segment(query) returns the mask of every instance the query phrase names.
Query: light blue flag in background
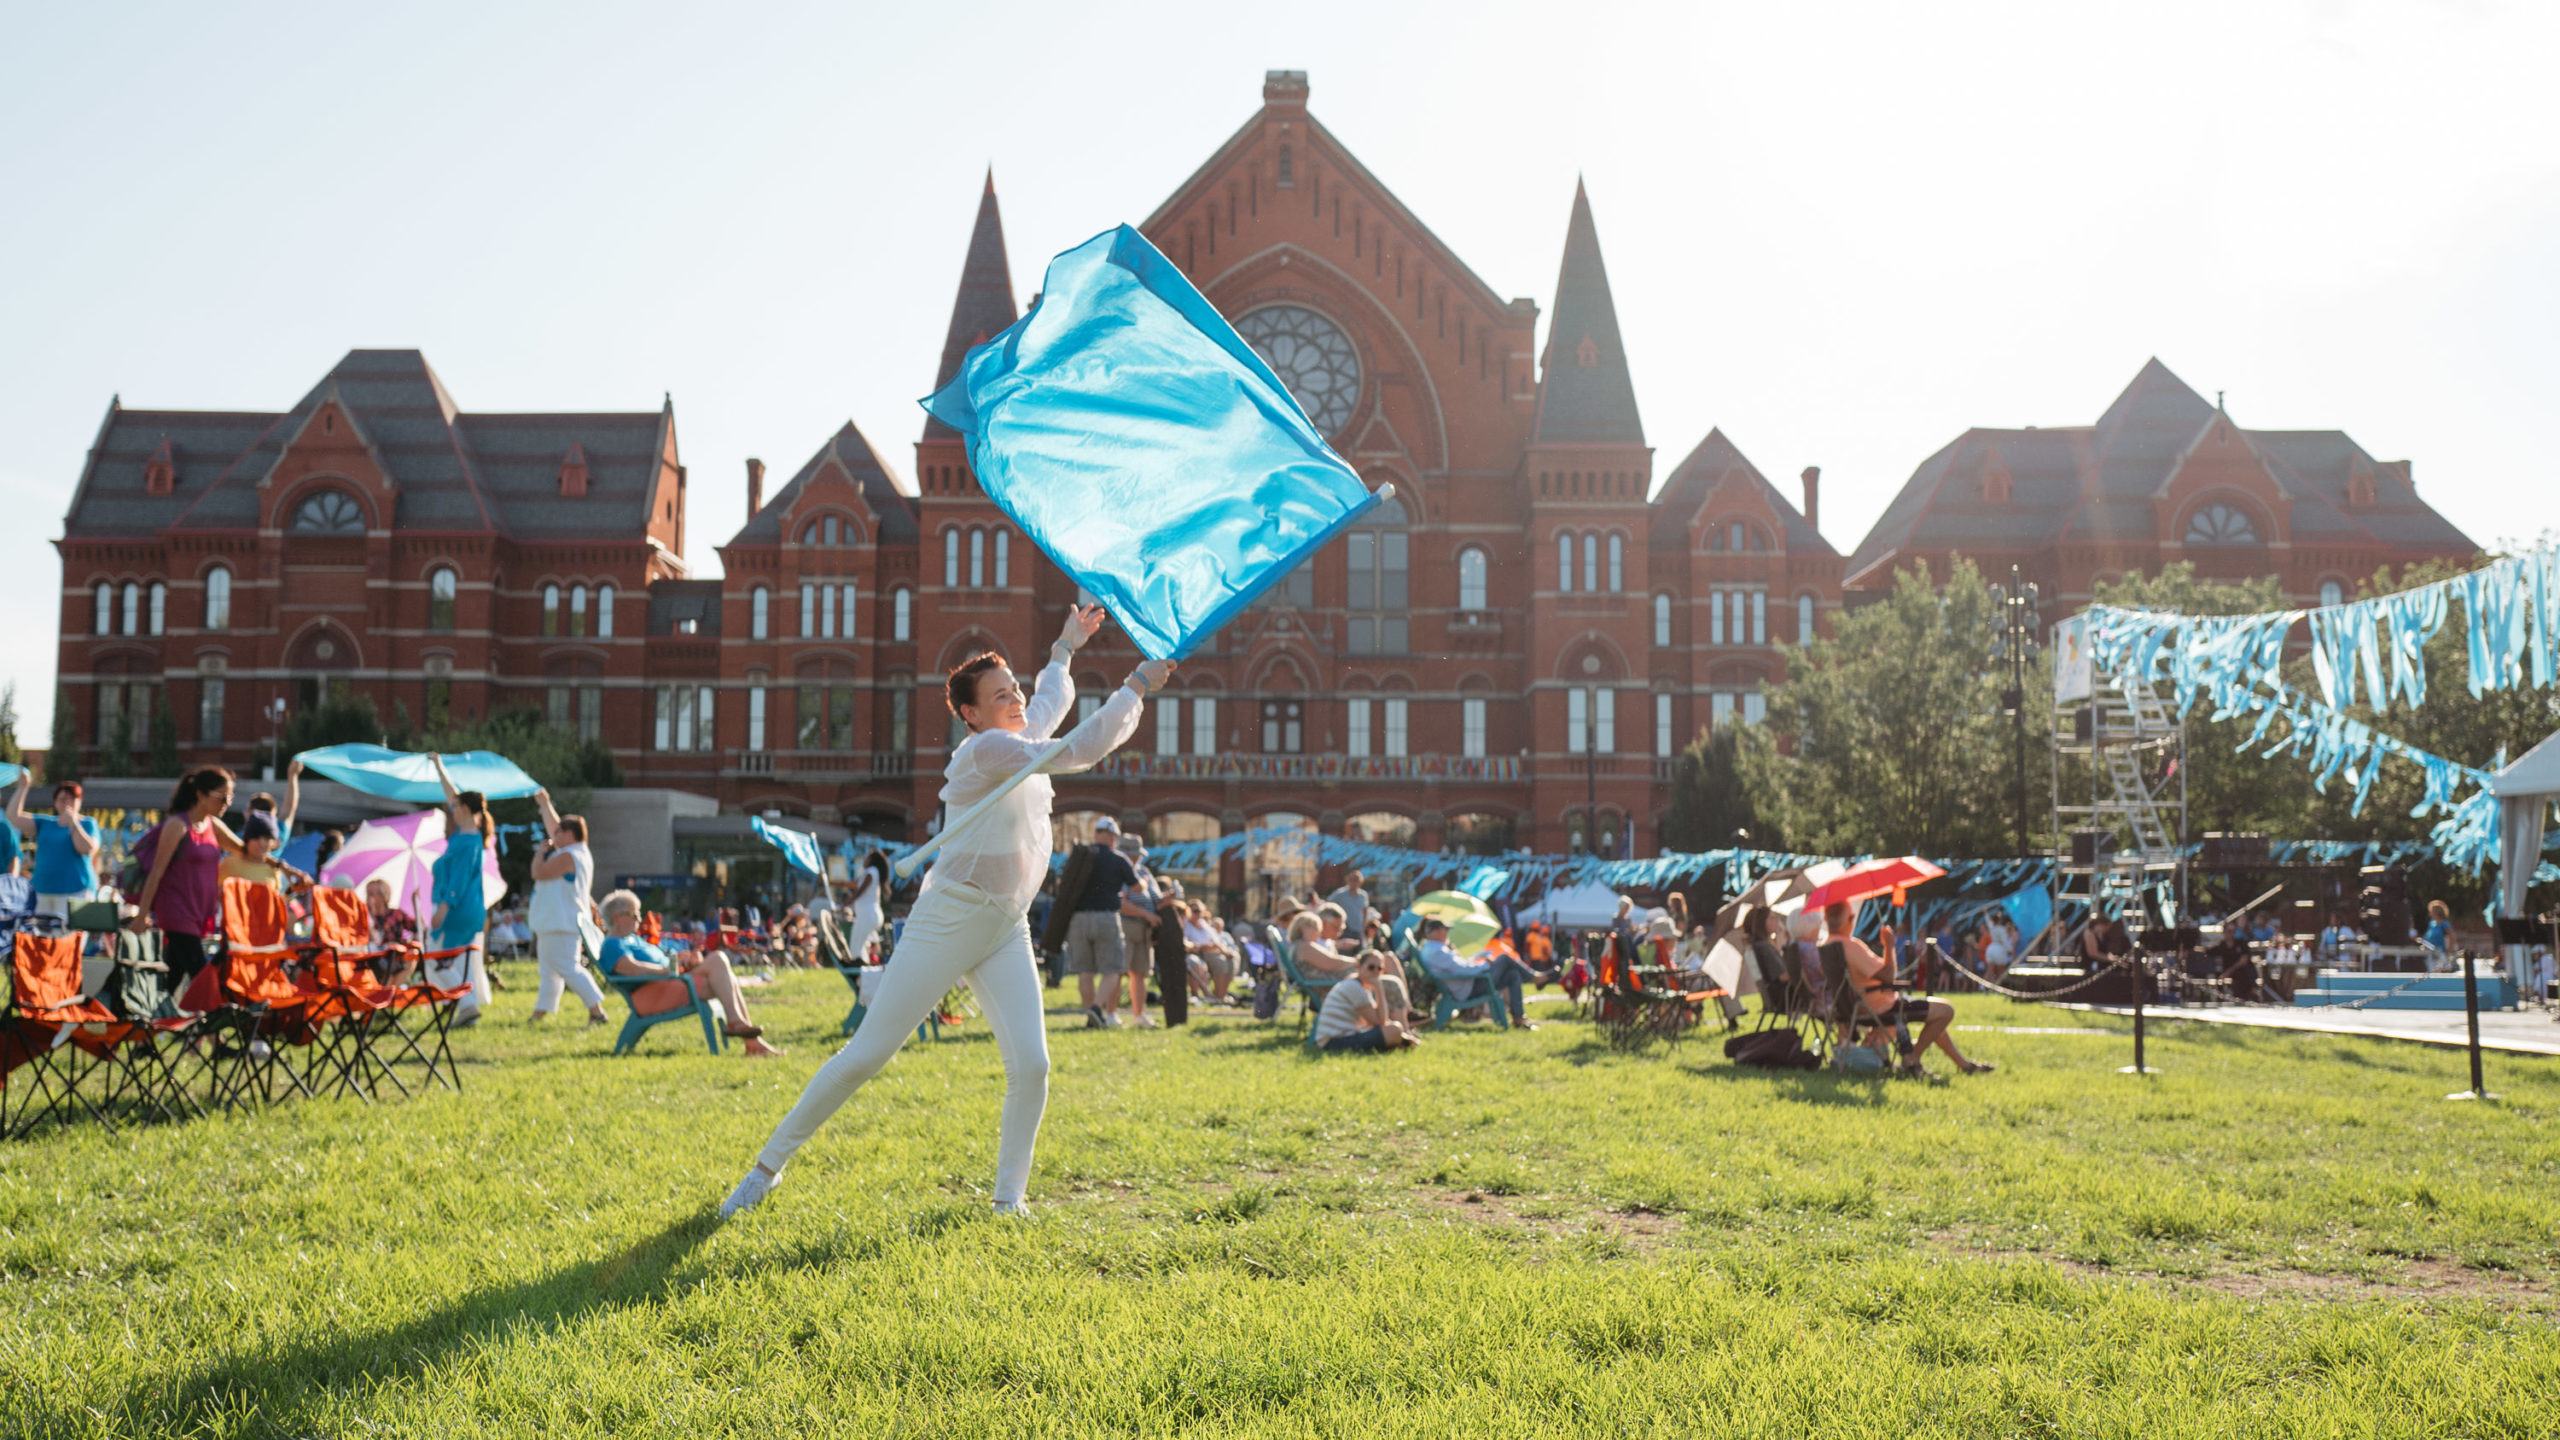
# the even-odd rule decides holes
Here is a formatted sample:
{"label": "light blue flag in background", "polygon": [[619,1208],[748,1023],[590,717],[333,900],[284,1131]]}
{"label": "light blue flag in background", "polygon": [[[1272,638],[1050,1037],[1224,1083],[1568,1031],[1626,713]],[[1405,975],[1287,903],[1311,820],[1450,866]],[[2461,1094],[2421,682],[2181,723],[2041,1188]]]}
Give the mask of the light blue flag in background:
{"label": "light blue flag in background", "polygon": [[[440,804],[445,796],[428,756],[366,744],[342,744],[302,752],[298,757],[306,768],[370,795],[413,803]],[[448,773],[457,791],[477,790],[490,800],[530,797],[542,787],[512,761],[494,752],[475,751],[443,756]]]}
{"label": "light blue flag in background", "polygon": [[2032,888],[2021,890],[2001,899],[2000,904],[2018,928],[2022,943],[2032,944],[2053,920],[2053,906],[2050,894],[2045,889]]}
{"label": "light blue flag in background", "polygon": [[969,352],[953,382],[921,404],[967,439],[971,463],[986,493],[1120,622],[1142,653],[1157,659],[1181,658],[1379,500],[1330,447],[1277,376],[1167,258],[1125,224],[1054,258],[1041,297],[1018,323]]}
{"label": "light blue flag in background", "polygon": [[760,817],[750,817],[751,828],[759,837],[779,850],[790,865],[805,873],[823,879],[825,875],[824,861],[816,838],[808,833],[770,824]]}

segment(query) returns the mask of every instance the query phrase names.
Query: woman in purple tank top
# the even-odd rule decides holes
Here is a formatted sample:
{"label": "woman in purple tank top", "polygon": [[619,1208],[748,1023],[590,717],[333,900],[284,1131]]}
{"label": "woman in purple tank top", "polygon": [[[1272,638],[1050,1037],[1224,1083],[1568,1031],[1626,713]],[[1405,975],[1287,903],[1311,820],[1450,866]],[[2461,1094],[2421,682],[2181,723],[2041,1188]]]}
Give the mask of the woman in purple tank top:
{"label": "woman in purple tank top", "polygon": [[241,853],[242,843],[220,818],[232,799],[234,778],[226,769],[210,767],[189,773],[180,779],[151,848],[150,868],[136,904],[139,912],[127,925],[136,932],[157,927],[162,933],[162,956],[180,993],[208,961],[207,940],[222,933],[222,911],[218,867],[225,852]]}

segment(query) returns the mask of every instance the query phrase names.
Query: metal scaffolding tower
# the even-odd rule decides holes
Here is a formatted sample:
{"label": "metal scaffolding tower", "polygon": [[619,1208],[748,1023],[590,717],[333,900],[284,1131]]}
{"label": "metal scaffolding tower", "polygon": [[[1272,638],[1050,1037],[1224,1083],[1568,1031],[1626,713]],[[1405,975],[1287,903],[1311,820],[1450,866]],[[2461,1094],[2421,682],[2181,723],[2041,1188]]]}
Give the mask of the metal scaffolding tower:
{"label": "metal scaffolding tower", "polygon": [[[2110,675],[2099,675],[2088,700],[2056,702],[2052,825],[2066,847],[2056,858],[2056,914],[2075,901],[2088,906],[2088,914],[2117,913],[2128,917],[2128,929],[2179,923],[2186,897],[2186,775],[2183,726],[2153,689]],[[2077,775],[2066,775],[2066,760],[2081,760],[2087,772],[2087,800],[2079,801]],[[2065,947],[2076,941],[2078,926],[2066,933]]]}

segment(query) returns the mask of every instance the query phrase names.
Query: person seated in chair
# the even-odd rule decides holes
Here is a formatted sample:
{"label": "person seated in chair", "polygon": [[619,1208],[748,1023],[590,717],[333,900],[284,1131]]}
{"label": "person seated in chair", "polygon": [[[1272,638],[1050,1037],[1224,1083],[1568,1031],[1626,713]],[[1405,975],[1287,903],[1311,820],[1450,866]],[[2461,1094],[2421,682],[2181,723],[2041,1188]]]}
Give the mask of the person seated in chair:
{"label": "person seated in chair", "polygon": [[684,990],[673,977],[691,975],[704,999],[718,999],[726,1012],[725,1034],[743,1040],[745,1053],[752,1057],[778,1056],[787,1053],[763,1040],[763,1030],[751,1022],[740,988],[724,954],[696,952],[681,963],[671,962],[658,947],[640,938],[641,902],[633,892],[619,889],[606,896],[598,908],[609,933],[599,956],[599,968],[610,977],[666,977],[634,988],[628,993],[635,1012],[644,1015],[661,1013],[684,1003]]}
{"label": "person seated in chair", "polygon": [[1842,981],[1853,986],[1869,1014],[1881,1023],[1919,1024],[1921,1033],[1903,1052],[1902,1071],[1913,1076],[1925,1073],[1921,1056],[1933,1045],[1943,1051],[1964,1074],[1986,1073],[1995,1068],[1990,1062],[1977,1062],[1963,1055],[1948,1035],[1955,1012],[1949,1001],[1905,997],[1893,984],[1894,976],[1883,958],[1854,935],[1856,906],[1844,900],[1830,905],[1823,916],[1844,961]]}
{"label": "person seated in chair", "polygon": [[1401,1019],[1394,1018],[1385,988],[1386,956],[1373,950],[1358,957],[1350,976],[1329,991],[1315,1023],[1313,1038],[1318,1049],[1333,1051],[1373,1051],[1408,1047],[1419,1043],[1419,1035]]}
{"label": "person seated in chair", "polygon": [[1507,952],[1489,952],[1491,958],[1469,961],[1458,956],[1448,941],[1448,925],[1438,918],[1425,917],[1414,930],[1420,941],[1420,962],[1426,974],[1438,979],[1484,980],[1503,996],[1512,1029],[1533,1030],[1538,1027],[1526,1019],[1524,1004],[1524,985],[1535,978],[1525,965]]}

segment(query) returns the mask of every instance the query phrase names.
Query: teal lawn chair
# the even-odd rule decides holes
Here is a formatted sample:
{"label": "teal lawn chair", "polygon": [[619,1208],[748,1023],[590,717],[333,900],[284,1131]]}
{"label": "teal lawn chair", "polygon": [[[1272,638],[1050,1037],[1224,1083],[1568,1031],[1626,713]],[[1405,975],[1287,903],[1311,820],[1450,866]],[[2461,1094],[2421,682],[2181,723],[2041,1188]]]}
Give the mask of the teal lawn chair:
{"label": "teal lawn chair", "polygon": [[[704,997],[691,975],[661,976],[622,976],[607,972],[601,977],[621,995],[632,1010],[616,1041],[613,1054],[632,1053],[642,1035],[655,1026],[689,1017],[698,1017],[709,1051],[716,1056],[725,1049],[724,1016],[718,1001]],[[671,979],[686,986],[689,1003],[657,1014],[644,1015],[636,1008],[636,991],[640,986]]]}
{"label": "teal lawn chair", "polygon": [[1337,981],[1311,981],[1300,971],[1294,953],[1294,942],[1284,940],[1275,952],[1284,975],[1300,996],[1302,1003],[1302,1019],[1307,1022],[1306,1045],[1315,1049],[1313,1017]]}
{"label": "teal lawn chair", "polygon": [[1435,1030],[1446,1030],[1460,1012],[1481,1005],[1488,1007],[1491,1022],[1498,1028],[1508,1028],[1511,1020],[1504,997],[1488,975],[1444,975],[1426,965],[1419,966],[1436,988],[1433,1026]]}

